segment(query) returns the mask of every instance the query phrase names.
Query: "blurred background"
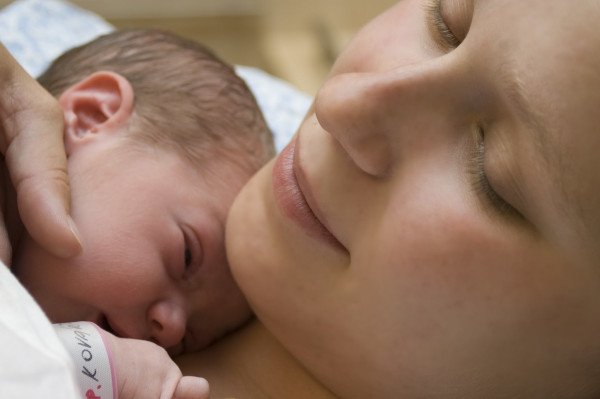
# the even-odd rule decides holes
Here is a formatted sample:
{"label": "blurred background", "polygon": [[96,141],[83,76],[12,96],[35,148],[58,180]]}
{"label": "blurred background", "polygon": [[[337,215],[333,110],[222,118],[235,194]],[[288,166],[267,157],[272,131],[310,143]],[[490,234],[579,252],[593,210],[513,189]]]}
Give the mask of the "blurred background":
{"label": "blurred background", "polygon": [[[397,0],[172,0],[68,0],[72,3],[101,15],[117,28],[137,28],[152,27],[170,30],[208,45],[222,58],[231,63],[258,67],[291,83],[308,94],[313,96],[324,79],[334,59],[347,42],[358,29],[372,18],[396,2]],[[0,7],[9,4],[12,0],[0,0]]]}

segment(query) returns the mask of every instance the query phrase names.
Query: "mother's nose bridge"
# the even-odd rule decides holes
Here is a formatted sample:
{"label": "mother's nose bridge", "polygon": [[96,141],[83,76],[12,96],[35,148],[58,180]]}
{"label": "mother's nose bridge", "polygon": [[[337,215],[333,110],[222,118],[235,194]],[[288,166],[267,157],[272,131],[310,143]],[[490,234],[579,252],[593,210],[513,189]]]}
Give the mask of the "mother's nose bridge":
{"label": "mother's nose bridge", "polygon": [[434,112],[440,113],[440,106],[452,96],[449,73],[433,62],[429,65],[421,63],[382,72],[347,73],[333,77],[321,88],[315,99],[315,113],[320,125],[336,139],[359,167],[371,175],[380,176],[386,174],[394,158],[394,152],[402,143],[404,135],[410,135],[412,123],[421,122]]}

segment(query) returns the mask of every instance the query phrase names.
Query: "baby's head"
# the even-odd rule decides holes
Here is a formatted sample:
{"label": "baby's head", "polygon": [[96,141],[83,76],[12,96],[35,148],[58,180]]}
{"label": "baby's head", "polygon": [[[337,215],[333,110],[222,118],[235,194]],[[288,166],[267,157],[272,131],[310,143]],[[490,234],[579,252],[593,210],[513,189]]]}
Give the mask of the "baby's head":
{"label": "baby's head", "polygon": [[208,173],[219,174],[219,169],[212,166],[215,160],[226,160],[244,170],[253,171],[264,164],[274,153],[272,136],[254,99],[245,83],[236,75],[232,67],[221,60],[210,50],[199,43],[159,30],[121,30],[103,36],[85,45],[68,51],[58,58],[38,80],[53,95],[60,97],[65,91],[100,71],[112,71],[124,77],[131,86],[134,94],[134,118],[130,121],[128,139],[163,149],[171,149],[189,159],[198,169]]}
{"label": "baby's head", "polygon": [[66,53],[55,61],[39,80],[59,101],[65,112],[65,141],[72,192],[72,214],[83,241],[83,254],[67,261],[53,257],[39,247],[27,236],[22,239],[15,253],[13,269],[53,321],[92,320],[122,336],[154,340],[175,352],[200,348],[226,332],[236,328],[251,316],[248,305],[231,277],[224,251],[224,225],[230,204],[247,179],[274,154],[272,136],[250,91],[233,70],[201,45],[161,31],[132,30],[114,32]]}

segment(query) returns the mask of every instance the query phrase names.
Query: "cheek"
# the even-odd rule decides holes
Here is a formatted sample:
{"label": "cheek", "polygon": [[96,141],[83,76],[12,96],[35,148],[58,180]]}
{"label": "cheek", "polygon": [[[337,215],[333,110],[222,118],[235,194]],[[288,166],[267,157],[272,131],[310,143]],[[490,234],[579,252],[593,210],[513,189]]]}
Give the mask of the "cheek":
{"label": "cheek", "polygon": [[565,342],[575,342],[582,319],[578,309],[589,309],[581,283],[569,275],[566,260],[526,233],[488,222],[484,219],[475,219],[446,212],[443,217],[424,219],[398,233],[392,220],[388,223],[386,232],[378,236],[378,251],[366,251],[357,256],[353,280],[357,288],[352,296],[364,295],[360,303],[367,303],[362,321],[390,334],[382,332],[379,340],[369,342],[383,342],[388,368],[397,359],[398,369],[407,367],[423,384],[431,377],[435,383],[451,383],[465,371],[475,380],[503,374],[512,376],[515,365],[536,375],[554,355],[547,348],[556,348],[558,352]]}
{"label": "cheek", "polygon": [[132,283],[139,285],[146,281],[156,277],[157,272],[163,272],[163,262],[151,242],[123,234],[116,239],[111,236],[98,237],[98,240],[89,242],[89,247],[84,250],[84,254],[79,260],[79,266],[87,271],[89,278],[89,284],[103,280],[105,285],[110,287],[117,286],[125,287]]}
{"label": "cheek", "polygon": [[[139,218],[149,220],[143,224],[136,223],[136,219],[125,214],[112,212],[101,217],[96,213],[93,218],[84,219],[79,224],[84,250],[81,256],[74,258],[70,269],[81,272],[69,275],[68,288],[79,293],[81,299],[98,306],[126,306],[150,297],[152,291],[159,292],[162,281],[169,281],[165,267],[166,260],[162,256],[166,246],[171,245],[173,235],[167,235],[171,225],[165,222],[158,214]],[[159,231],[161,235],[153,235],[154,231]]]}
{"label": "cheek", "polygon": [[[65,263],[63,260],[53,257],[36,244],[30,237],[26,235],[21,240],[14,254],[12,267],[12,270],[23,285],[33,294],[46,286],[56,285],[56,281],[64,277],[64,273],[61,273],[61,269],[68,269],[70,265]],[[57,269],[57,273],[52,272]]]}
{"label": "cheek", "polygon": [[126,287],[134,281],[143,282],[145,276],[150,276],[158,264],[163,264],[167,260],[160,257],[175,252],[167,250],[176,245],[181,234],[166,212],[167,207],[153,198],[144,203],[133,199],[116,197],[101,204],[93,204],[79,211],[74,217],[81,235],[84,250],[82,256],[74,259],[78,264],[76,266],[87,271],[89,278],[86,284],[100,285],[95,281],[104,281],[107,287]]}
{"label": "cheek", "polygon": [[54,322],[71,321],[89,317],[89,297],[95,295],[88,284],[88,270],[80,263],[81,256],[66,260],[57,258],[49,254],[27,237],[20,244],[16,261],[16,274],[20,281],[35,299],[50,319]]}
{"label": "cheek", "polygon": [[406,342],[415,342],[420,351],[414,354],[416,359],[424,355],[423,349],[434,356],[436,352],[451,357],[457,355],[448,352],[477,346],[477,342],[485,344],[499,335],[525,341],[542,332],[558,310],[564,308],[565,298],[577,298],[569,275],[563,275],[564,260],[528,233],[492,222],[484,216],[460,214],[439,204],[435,212],[403,219],[403,228],[399,228],[398,219],[390,218],[383,225],[379,235],[370,235],[379,242],[376,246],[365,241],[364,250],[354,257],[354,281],[360,282],[360,291],[371,308],[379,309],[378,323],[386,322],[390,331],[394,331]]}
{"label": "cheek", "polygon": [[394,217],[386,218],[376,234],[367,234],[361,246],[362,250],[353,256],[360,274],[358,278],[363,281],[372,281],[372,287],[380,287],[376,290],[384,293],[403,306],[417,299],[418,307],[406,306],[406,314],[419,319],[424,312],[436,315],[446,312],[481,311],[507,301],[521,302],[530,300],[531,288],[538,285],[539,275],[543,273],[544,265],[538,255],[535,243],[526,235],[491,222],[485,217],[472,212],[461,213],[440,203],[430,207],[428,212],[405,212]]}

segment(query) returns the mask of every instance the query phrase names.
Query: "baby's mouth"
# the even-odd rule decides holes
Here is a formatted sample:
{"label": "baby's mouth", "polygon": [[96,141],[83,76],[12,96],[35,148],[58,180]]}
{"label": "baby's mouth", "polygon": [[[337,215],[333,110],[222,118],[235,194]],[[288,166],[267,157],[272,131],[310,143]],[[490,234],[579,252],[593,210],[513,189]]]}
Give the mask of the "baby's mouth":
{"label": "baby's mouth", "polygon": [[117,337],[121,337],[121,335],[115,331],[105,314],[101,314],[97,322],[96,323],[99,327]]}

